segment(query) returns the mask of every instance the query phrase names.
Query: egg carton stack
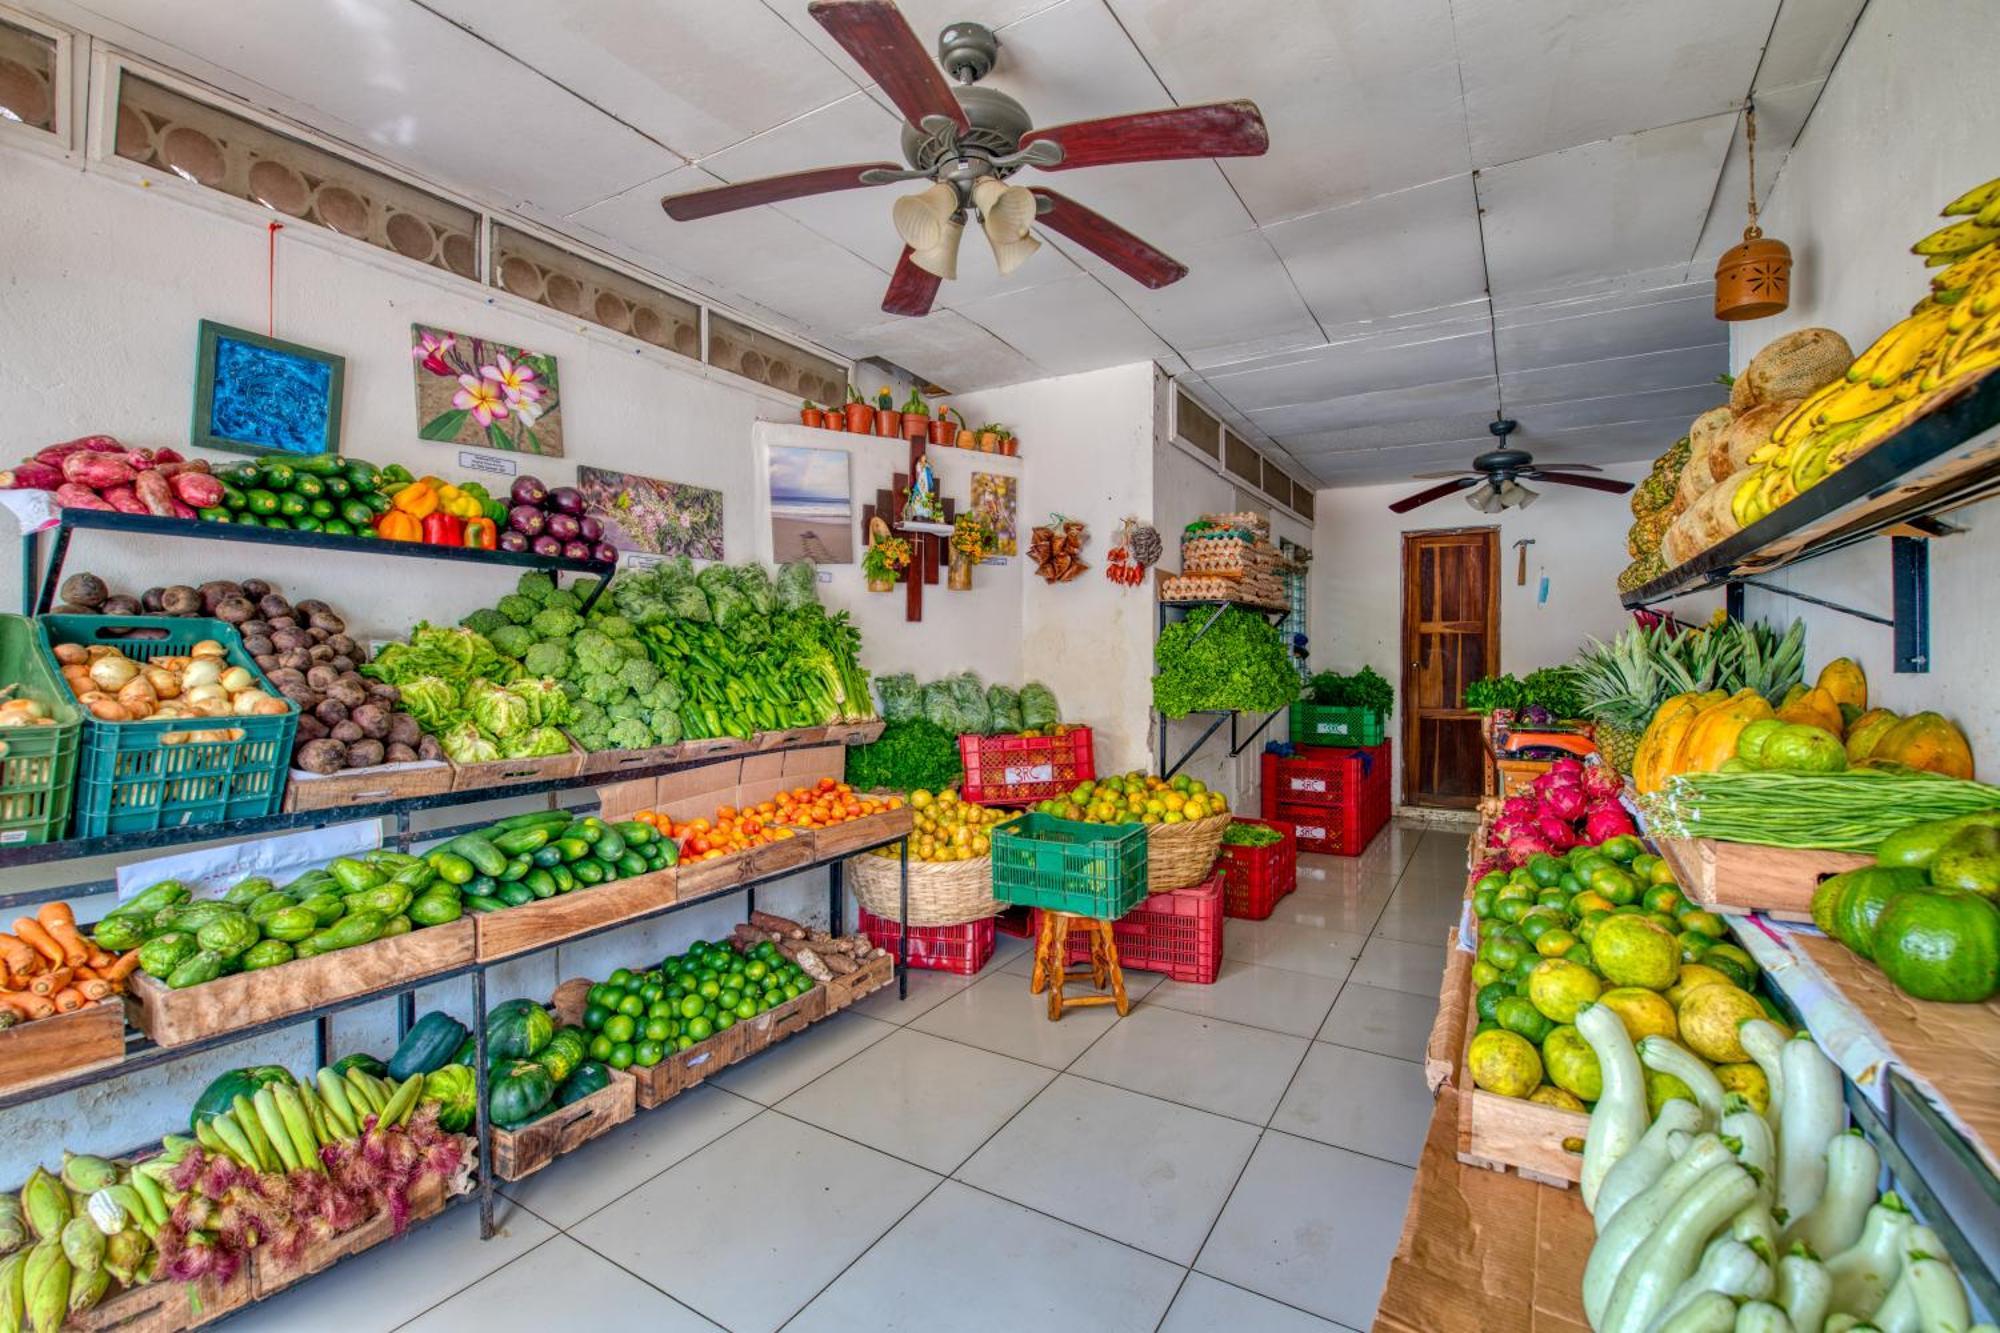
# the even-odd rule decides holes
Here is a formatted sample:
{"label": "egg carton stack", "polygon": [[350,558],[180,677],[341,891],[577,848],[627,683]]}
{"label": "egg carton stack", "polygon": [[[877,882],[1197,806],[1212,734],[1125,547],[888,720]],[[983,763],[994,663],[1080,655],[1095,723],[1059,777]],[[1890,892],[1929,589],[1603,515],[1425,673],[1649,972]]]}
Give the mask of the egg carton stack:
{"label": "egg carton stack", "polygon": [[1251,514],[1206,515],[1182,536],[1182,574],[1161,579],[1161,595],[1164,600],[1230,600],[1259,606],[1282,607],[1288,604],[1279,569],[1283,558],[1269,540],[1266,520]]}

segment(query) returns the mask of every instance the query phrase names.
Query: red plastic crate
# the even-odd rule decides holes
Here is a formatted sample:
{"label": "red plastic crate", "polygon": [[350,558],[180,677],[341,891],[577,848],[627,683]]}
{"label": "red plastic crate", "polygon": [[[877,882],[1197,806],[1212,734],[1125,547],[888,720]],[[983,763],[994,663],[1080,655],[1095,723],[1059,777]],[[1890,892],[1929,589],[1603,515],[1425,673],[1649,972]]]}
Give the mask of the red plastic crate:
{"label": "red plastic crate", "polygon": [[[1224,891],[1219,871],[1195,886],[1149,896],[1112,926],[1123,969],[1163,973],[1173,980],[1198,984],[1214,983],[1222,960]],[[1067,960],[1072,965],[1089,961],[1089,938],[1074,929],[1068,939]]]}
{"label": "red plastic crate", "polygon": [[1060,736],[1030,737],[1018,734],[989,736],[961,735],[958,740],[964,774],[962,796],[967,800],[986,805],[1025,805],[1066,793],[1083,781],[1095,778],[1093,737],[1089,727],[1075,727]]}
{"label": "red plastic crate", "polygon": [[1298,840],[1291,824],[1239,817],[1235,822],[1270,828],[1282,834],[1283,842],[1258,847],[1222,844],[1217,868],[1223,880],[1225,916],[1255,920],[1268,919],[1280,898],[1296,890]]}
{"label": "red plastic crate", "polygon": [[997,933],[1018,938],[1033,940],[1036,934],[1035,909],[1023,906],[1013,906],[992,917]]}
{"label": "red plastic crate", "polygon": [[1375,784],[1387,784],[1389,773],[1389,744],[1385,742],[1379,746],[1354,748],[1302,747],[1295,758],[1266,753],[1262,757],[1262,801],[1266,819],[1278,805],[1339,806],[1364,799]]}
{"label": "red plastic crate", "polygon": [[[908,965],[913,968],[971,975],[978,973],[992,957],[996,946],[995,922],[989,917],[972,922],[949,926],[910,926],[908,930]],[[875,916],[863,908],[859,910],[859,928],[875,946],[894,954],[898,951],[899,928],[897,920]]]}
{"label": "red plastic crate", "polygon": [[1358,856],[1390,818],[1390,807],[1385,786],[1360,800],[1340,807],[1301,805],[1279,805],[1273,817],[1274,822],[1290,824],[1295,832],[1298,851],[1343,856]]}

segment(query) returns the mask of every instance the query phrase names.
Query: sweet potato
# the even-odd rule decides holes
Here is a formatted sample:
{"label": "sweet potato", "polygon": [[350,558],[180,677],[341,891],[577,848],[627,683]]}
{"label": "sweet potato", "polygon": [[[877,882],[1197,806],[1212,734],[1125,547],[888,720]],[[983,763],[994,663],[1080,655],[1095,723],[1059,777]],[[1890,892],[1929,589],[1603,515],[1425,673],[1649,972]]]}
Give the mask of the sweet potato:
{"label": "sweet potato", "polygon": [[119,485],[107,489],[102,493],[102,497],[109,507],[123,513],[144,515],[152,513],[138,496],[134,487],[129,485]]}
{"label": "sweet potato", "polygon": [[70,455],[63,459],[61,466],[66,480],[101,490],[109,487],[129,484],[133,482],[137,474],[123,459],[105,454],[81,452]]}
{"label": "sweet potato", "polygon": [[37,460],[28,460],[0,474],[0,489],[34,489],[53,490],[60,486],[65,479],[59,467]]}
{"label": "sweet potato", "polygon": [[115,508],[88,486],[78,483],[66,481],[55,489],[56,500],[62,507],[104,511],[111,511]]}
{"label": "sweet potato", "polygon": [[125,453],[125,447],[112,437],[104,435],[92,435],[45,447],[37,453],[36,458],[40,461],[60,467],[64,459],[73,454],[92,452]]}
{"label": "sweet potato", "polygon": [[214,477],[205,473],[185,469],[175,472],[169,479],[174,495],[184,502],[197,508],[211,507],[221,503],[223,494],[222,483]]}

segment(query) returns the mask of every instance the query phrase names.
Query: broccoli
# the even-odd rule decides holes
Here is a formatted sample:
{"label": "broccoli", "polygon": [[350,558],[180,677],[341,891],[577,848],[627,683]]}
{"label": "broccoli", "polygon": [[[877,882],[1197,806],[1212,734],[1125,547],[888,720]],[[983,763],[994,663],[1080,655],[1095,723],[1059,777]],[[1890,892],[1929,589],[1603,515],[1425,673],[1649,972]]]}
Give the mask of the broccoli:
{"label": "broccoli", "polygon": [[643,694],[653,688],[660,678],[659,670],[648,660],[642,657],[625,661],[618,671],[619,678],[635,693]]}
{"label": "broccoli", "polygon": [[615,613],[605,614],[600,613],[595,620],[594,628],[614,640],[629,640],[637,638],[637,630],[633,623],[624,616]]}
{"label": "broccoli", "polygon": [[656,713],[670,713],[677,712],[684,702],[684,694],[678,685],[672,680],[662,677],[652,688],[644,693],[643,700],[649,709]]}
{"label": "broccoli", "polygon": [[571,733],[579,744],[586,750],[597,751],[612,748],[608,739],[608,725],[601,722],[594,726],[588,727],[577,725],[570,728]]}
{"label": "broccoli", "polygon": [[603,706],[595,701],[584,699],[573,702],[572,723],[578,728],[590,726],[601,727],[608,724],[609,719]]}
{"label": "broccoli", "polygon": [[573,704],[582,698],[582,684],[576,677],[565,677],[558,682],[560,688]]}
{"label": "broccoli", "polygon": [[626,638],[624,639],[615,639],[614,643],[624,658],[630,660],[651,660],[643,642],[636,638]]}
{"label": "broccoli", "polygon": [[498,613],[511,623],[518,625],[526,625],[532,620],[540,608],[537,602],[519,594],[508,594],[499,599],[497,606]]}
{"label": "broccoli", "polygon": [[562,677],[565,673],[569,662],[569,649],[564,641],[551,639],[535,642],[521,655],[525,669],[530,676]]}
{"label": "broccoli", "polygon": [[470,613],[458,622],[463,626],[491,639],[495,630],[510,623],[507,619],[494,609],[488,608],[480,608]]}
{"label": "broccoli", "polygon": [[585,672],[615,673],[623,663],[623,654],[615,643],[596,629],[586,628],[577,634],[571,646],[576,660],[577,670]]}
{"label": "broccoli", "polygon": [[646,720],[647,710],[642,702],[637,697],[628,694],[608,705],[605,711],[610,719],[614,721],[627,719]]}
{"label": "broccoli", "polygon": [[534,613],[530,623],[537,636],[544,639],[566,638],[578,630],[580,622],[574,610],[551,606]]}
{"label": "broccoli", "polygon": [[580,610],[581,600],[574,591],[558,589],[542,602],[544,609],[559,607],[573,612]]}
{"label": "broccoli", "polygon": [[642,721],[627,718],[613,722],[607,732],[608,749],[643,749],[654,745],[653,731]]}
{"label": "broccoli", "polygon": [[670,745],[678,743],[682,737],[682,730],[678,714],[670,709],[653,712],[650,723],[657,742],[662,745]]}
{"label": "broccoli", "polygon": [[536,642],[533,632],[524,626],[508,623],[504,623],[490,634],[490,639],[495,649],[505,656],[518,659],[524,657]]}
{"label": "broccoli", "polygon": [[614,675],[593,672],[584,676],[582,680],[582,698],[601,704],[607,704],[630,693],[627,687]]}
{"label": "broccoli", "polygon": [[516,594],[532,602],[537,608],[545,604],[550,596],[557,591],[554,575],[550,571],[533,570],[522,573],[517,583]]}

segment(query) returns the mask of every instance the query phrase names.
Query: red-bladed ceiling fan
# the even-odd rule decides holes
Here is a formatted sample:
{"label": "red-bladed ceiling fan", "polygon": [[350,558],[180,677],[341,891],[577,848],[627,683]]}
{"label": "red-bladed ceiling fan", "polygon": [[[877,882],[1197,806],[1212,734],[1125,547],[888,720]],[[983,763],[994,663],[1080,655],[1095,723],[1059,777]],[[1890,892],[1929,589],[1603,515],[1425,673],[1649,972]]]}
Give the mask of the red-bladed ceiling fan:
{"label": "red-bladed ceiling fan", "polygon": [[1416,474],[1415,480],[1451,478],[1442,485],[1430,487],[1388,505],[1392,512],[1402,514],[1459,491],[1471,490],[1466,502],[1479,512],[1491,514],[1512,507],[1526,508],[1539,494],[1519,483],[1529,479],[1620,494],[1633,490],[1632,483],[1603,478],[1570,474],[1601,471],[1590,464],[1566,464],[1536,465],[1528,451],[1506,447],[1506,440],[1518,423],[1503,416],[1487,426],[1501,446],[1474,458],[1470,470]]}
{"label": "red-bladed ceiling fan", "polygon": [[1087,207],[1048,189],[1007,186],[1005,180],[1025,165],[1052,170],[1178,159],[1262,155],[1269,138],[1257,106],[1246,100],[1164,109],[1036,129],[1026,109],[1011,96],[976,84],[994,67],[1000,40],[985,25],[963,21],[944,28],[938,43],[941,71],[891,0],[811,0],[808,11],[876,81],[903,116],[902,151],[910,167],[884,162],[826,167],[667,196],[661,205],[679,222],[806,196],[903,181],[931,180],[928,189],[897,201],[893,221],[906,243],[881,307],[892,314],[919,316],[928,313],[943,278],[955,276],[957,246],[969,213],[979,215],[1002,273],[1010,272],[1039,246],[1027,229],[1032,221],[1062,234],[1149,288],[1163,287],[1187,275],[1186,266]]}

